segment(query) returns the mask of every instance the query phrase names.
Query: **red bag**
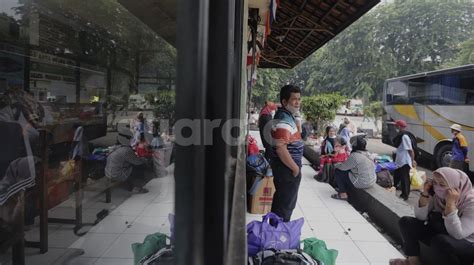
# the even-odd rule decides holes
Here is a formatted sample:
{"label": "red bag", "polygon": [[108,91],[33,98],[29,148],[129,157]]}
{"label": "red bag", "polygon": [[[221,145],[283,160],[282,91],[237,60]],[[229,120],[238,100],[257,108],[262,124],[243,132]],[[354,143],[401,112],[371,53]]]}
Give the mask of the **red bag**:
{"label": "red bag", "polygon": [[249,156],[252,155],[258,154],[259,152],[259,150],[257,142],[255,138],[254,138],[250,135],[247,136],[248,154]]}

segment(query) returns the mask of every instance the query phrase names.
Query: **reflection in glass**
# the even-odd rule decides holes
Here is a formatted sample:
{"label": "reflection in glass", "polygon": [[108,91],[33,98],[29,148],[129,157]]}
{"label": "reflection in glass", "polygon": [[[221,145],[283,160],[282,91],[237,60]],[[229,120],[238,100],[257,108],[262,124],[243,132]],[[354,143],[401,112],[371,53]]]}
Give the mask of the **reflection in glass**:
{"label": "reflection in glass", "polygon": [[[170,234],[169,214],[174,212],[174,184],[172,160],[176,65],[176,49],[116,1],[100,0],[2,0],[0,7],[0,127],[2,134],[0,156],[0,245],[13,235],[23,233],[23,225],[32,229],[26,233],[26,240],[46,253],[53,245],[66,253],[68,249],[84,249],[86,257],[133,258],[130,243],[142,242],[146,235],[158,232]],[[125,241],[132,239],[125,251],[117,251],[112,244],[117,241]],[[113,168],[112,172],[126,173],[124,179],[106,173],[106,168]],[[140,177],[140,186],[126,177]],[[21,169],[23,173],[12,176],[13,169]],[[0,263],[9,259],[4,255],[0,255]],[[35,254],[26,258],[34,260],[39,257]],[[46,225],[40,228],[40,218]],[[122,236],[127,233],[134,234],[130,237]],[[18,189],[17,183],[26,184]],[[49,247],[45,237],[49,237]]]}

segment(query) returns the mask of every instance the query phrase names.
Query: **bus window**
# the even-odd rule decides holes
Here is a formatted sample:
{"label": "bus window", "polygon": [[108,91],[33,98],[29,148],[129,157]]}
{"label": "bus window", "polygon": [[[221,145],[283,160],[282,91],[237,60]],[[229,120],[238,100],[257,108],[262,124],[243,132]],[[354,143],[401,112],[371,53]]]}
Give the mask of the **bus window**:
{"label": "bus window", "polygon": [[395,82],[390,82],[387,84],[386,95],[386,100],[388,105],[401,104],[408,104],[408,89],[406,83],[402,81],[393,81]]}

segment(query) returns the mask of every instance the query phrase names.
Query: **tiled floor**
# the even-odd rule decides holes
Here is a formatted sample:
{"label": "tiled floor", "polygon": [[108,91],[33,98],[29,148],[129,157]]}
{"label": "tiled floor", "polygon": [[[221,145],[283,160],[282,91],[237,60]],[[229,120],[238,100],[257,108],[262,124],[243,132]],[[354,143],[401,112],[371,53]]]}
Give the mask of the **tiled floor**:
{"label": "tiled floor", "polygon": [[[41,256],[36,249],[27,249],[27,264],[110,265],[128,265],[133,264],[133,255],[131,249],[131,243],[142,242],[146,235],[157,232],[169,234],[168,214],[174,211],[174,178],[170,175],[165,178],[154,179],[146,185],[150,192],[146,194],[132,195],[118,189],[113,191],[111,204],[103,203],[104,197],[91,192],[86,192],[87,201],[84,205],[84,218],[86,222],[94,221],[97,212],[105,208],[111,211],[109,215],[85,235],[79,238],[73,234],[71,225],[63,225],[51,224],[49,228],[49,252]],[[303,217],[305,222],[302,232],[302,239],[316,237],[326,241],[328,247],[339,250],[337,265],[367,265],[388,264],[389,258],[403,257],[386,239],[357,212],[347,202],[334,200],[329,197],[335,192],[329,185],[317,182],[312,177],[316,172],[306,164],[303,168],[303,177],[299,192],[297,206],[293,215],[293,219]],[[67,201],[49,212],[56,217],[73,217],[72,203]],[[38,229],[34,228],[26,234],[28,239],[33,240],[38,238]],[[261,215],[247,214],[247,222],[254,220],[261,220]],[[10,264],[10,258],[4,255],[0,257],[0,265]],[[81,249],[85,252],[80,256],[73,251]]]}
{"label": "tiled floor", "polygon": [[[72,225],[49,224],[49,251],[42,256],[37,249],[26,248],[26,263],[34,265],[63,265],[133,265],[133,254],[131,248],[131,243],[142,242],[146,235],[159,232],[170,235],[170,226],[168,220],[168,214],[174,212],[174,179],[171,174],[172,170],[172,165],[169,169],[170,173],[167,177],[150,180],[146,187],[150,190],[148,194],[134,194],[114,188],[112,195],[112,203],[104,203],[104,196],[91,192],[85,192],[83,215],[84,222],[91,222],[95,220],[97,212],[103,209],[110,209],[110,214],[96,226],[90,228],[87,234],[81,237],[74,235]],[[50,211],[48,215],[61,218],[70,218],[74,216],[73,201],[68,200]],[[33,241],[39,239],[39,228],[35,227],[26,233],[26,238]],[[0,255],[0,265],[6,265],[11,263],[10,255]]]}
{"label": "tiled floor", "polygon": [[[372,225],[347,202],[335,200],[329,196],[336,192],[327,184],[317,182],[312,178],[316,172],[309,166],[306,160],[302,169],[303,175],[298,196],[297,206],[292,216],[292,220],[304,217],[305,221],[302,231],[302,239],[312,237],[316,237],[325,241],[328,248],[337,249],[339,252],[336,265],[369,265],[388,264],[389,258],[401,258],[403,257]],[[247,223],[253,220],[261,220],[261,215],[247,214]]]}

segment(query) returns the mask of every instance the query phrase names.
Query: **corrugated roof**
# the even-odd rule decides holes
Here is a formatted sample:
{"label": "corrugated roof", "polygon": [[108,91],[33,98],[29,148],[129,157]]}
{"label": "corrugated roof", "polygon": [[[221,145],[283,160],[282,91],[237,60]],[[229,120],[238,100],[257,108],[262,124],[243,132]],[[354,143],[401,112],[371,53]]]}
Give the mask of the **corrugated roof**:
{"label": "corrugated roof", "polygon": [[292,68],[325,44],[377,4],[380,0],[280,0],[280,4],[276,14],[276,21],[272,26],[271,34],[268,38],[262,53],[259,68]]}
{"label": "corrugated roof", "polygon": [[[280,0],[280,5],[277,10],[276,21],[273,25],[271,34],[266,41],[259,67],[264,68],[292,68],[325,44],[377,4],[381,0]],[[127,9],[167,41],[173,45],[175,44],[176,34],[176,0],[117,0]]]}

